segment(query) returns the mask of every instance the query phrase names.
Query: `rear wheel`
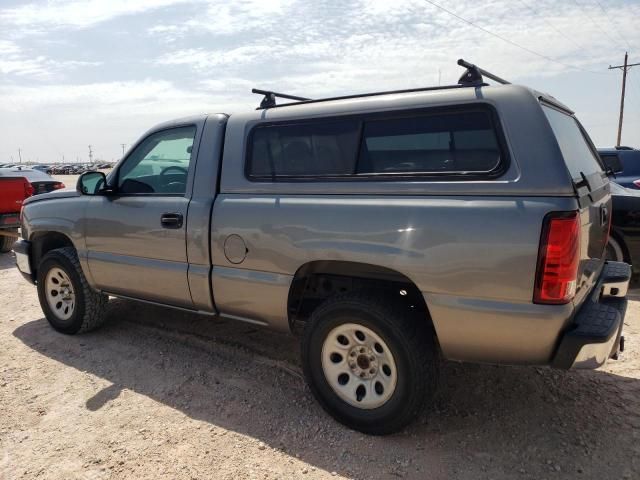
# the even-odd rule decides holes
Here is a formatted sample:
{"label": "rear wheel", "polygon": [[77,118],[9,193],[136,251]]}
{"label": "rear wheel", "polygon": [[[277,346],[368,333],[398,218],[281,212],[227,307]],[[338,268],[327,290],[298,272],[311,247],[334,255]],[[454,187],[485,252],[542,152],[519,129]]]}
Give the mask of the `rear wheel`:
{"label": "rear wheel", "polygon": [[606,259],[613,261],[624,262],[625,257],[623,248],[619,241],[612,236],[610,236],[609,240],[606,247]]}
{"label": "rear wheel", "polygon": [[13,245],[17,239],[18,233],[17,229],[15,230],[10,230],[7,232],[15,233],[15,237],[11,236],[0,235],[0,253],[4,253],[8,252],[12,249]]}
{"label": "rear wheel", "polygon": [[302,346],[302,359],[306,378],[311,390],[324,409],[339,421],[352,428],[370,434],[388,434],[400,430],[420,414],[435,391],[437,381],[438,359],[435,338],[425,319],[411,311],[408,306],[396,300],[365,293],[347,293],[330,298],[315,311],[306,326]]}
{"label": "rear wheel", "polygon": [[66,247],[49,251],[43,258],[38,268],[37,288],[40,304],[47,319],[53,328],[60,332],[67,334],[73,334],[93,330],[104,323],[108,297],[91,289],[83,273],[75,250],[70,247]]}

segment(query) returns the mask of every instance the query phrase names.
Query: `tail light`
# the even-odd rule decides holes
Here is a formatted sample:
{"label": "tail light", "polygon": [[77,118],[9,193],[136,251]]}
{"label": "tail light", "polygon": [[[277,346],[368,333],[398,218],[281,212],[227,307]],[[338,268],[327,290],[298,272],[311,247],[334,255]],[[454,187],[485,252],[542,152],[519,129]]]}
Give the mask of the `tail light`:
{"label": "tail light", "polygon": [[24,188],[25,198],[27,198],[33,195],[34,193],[34,189],[31,183],[25,180],[24,183]]}
{"label": "tail light", "polygon": [[54,182],[53,188],[54,190],[61,189],[65,188],[65,187],[64,183],[60,182],[56,182],[55,184]]}
{"label": "tail light", "polygon": [[633,181],[633,185],[634,184],[636,188],[640,188],[640,179],[638,180]]}
{"label": "tail light", "polygon": [[576,292],[578,268],[580,257],[580,220],[577,212],[558,212],[547,215],[544,221],[539,252],[533,303],[550,304],[566,304],[572,300]]}

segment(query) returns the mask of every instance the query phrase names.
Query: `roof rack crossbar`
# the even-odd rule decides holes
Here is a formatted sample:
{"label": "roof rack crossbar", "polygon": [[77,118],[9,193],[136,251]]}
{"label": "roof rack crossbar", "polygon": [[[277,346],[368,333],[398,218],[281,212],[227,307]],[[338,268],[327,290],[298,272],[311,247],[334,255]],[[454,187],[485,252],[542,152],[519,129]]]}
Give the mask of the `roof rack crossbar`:
{"label": "roof rack crossbar", "polygon": [[[258,109],[263,109],[294,105],[301,103],[309,103],[322,102],[334,100],[343,100],[382,95],[439,90],[458,88],[484,86],[488,85],[484,80],[484,76],[500,84],[507,85],[512,83],[473,64],[462,59],[458,59],[457,64],[466,68],[465,73],[461,76],[456,85],[449,85],[417,88],[349,95],[317,99],[313,99],[265,90],[253,88],[251,92],[265,96],[262,100]],[[281,98],[295,101],[295,102],[276,105],[276,98]]]}
{"label": "roof rack crossbar", "polygon": [[257,94],[264,95],[259,108],[263,109],[277,106],[276,105],[276,97],[281,98],[299,101],[308,101],[312,99],[304,97],[297,96],[265,90],[253,88],[251,92]]}
{"label": "roof rack crossbar", "polygon": [[506,85],[511,83],[473,64],[468,62],[463,59],[458,59],[457,64],[467,69],[463,75],[460,78],[458,82],[460,85],[473,86],[479,86],[484,84],[483,76],[495,81],[501,84]]}

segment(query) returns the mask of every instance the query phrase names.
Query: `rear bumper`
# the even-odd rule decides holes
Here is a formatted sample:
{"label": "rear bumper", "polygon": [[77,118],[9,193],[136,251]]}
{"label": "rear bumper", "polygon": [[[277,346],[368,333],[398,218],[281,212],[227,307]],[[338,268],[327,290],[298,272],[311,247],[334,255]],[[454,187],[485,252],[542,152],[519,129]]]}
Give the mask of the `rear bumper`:
{"label": "rear bumper", "polygon": [[31,247],[31,243],[25,240],[21,239],[14,244],[13,249],[16,259],[16,266],[25,279],[34,285],[35,280],[31,266],[30,259]]}
{"label": "rear bumper", "polygon": [[600,367],[611,357],[616,355],[620,349],[621,345],[622,330],[627,306],[626,294],[631,276],[631,269],[629,265],[621,262],[607,262],[604,267],[596,286],[575,315],[572,323],[562,336],[559,345],[552,361],[552,366],[565,369],[574,368],[580,368],[591,369]]}
{"label": "rear bumper", "polygon": [[12,213],[8,214],[0,214],[0,229],[16,229],[20,227],[19,213]]}

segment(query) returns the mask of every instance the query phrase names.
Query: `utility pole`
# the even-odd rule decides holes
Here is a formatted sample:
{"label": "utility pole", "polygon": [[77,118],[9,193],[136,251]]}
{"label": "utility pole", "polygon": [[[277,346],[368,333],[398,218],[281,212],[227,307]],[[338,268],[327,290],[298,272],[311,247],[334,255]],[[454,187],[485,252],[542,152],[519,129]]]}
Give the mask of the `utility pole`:
{"label": "utility pole", "polygon": [[125,154],[125,150],[126,144],[124,143],[121,144],[122,150],[122,156],[123,158]]}
{"label": "utility pole", "polygon": [[628,64],[628,52],[625,52],[624,63],[623,65],[613,66],[609,66],[609,70],[614,69],[622,69],[623,72],[622,85],[621,101],[620,106],[619,121],[616,146],[619,147],[621,143],[621,137],[623,120],[626,82],[627,72],[631,67],[640,65],[640,63]]}
{"label": "utility pole", "polygon": [[18,149],[19,163],[22,164],[21,150],[19,147]]}
{"label": "utility pole", "polygon": [[88,145],[89,153],[89,163],[92,164],[93,164],[93,158],[92,145]]}

